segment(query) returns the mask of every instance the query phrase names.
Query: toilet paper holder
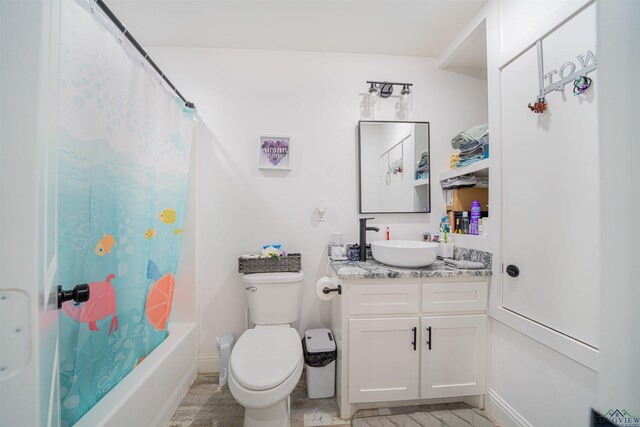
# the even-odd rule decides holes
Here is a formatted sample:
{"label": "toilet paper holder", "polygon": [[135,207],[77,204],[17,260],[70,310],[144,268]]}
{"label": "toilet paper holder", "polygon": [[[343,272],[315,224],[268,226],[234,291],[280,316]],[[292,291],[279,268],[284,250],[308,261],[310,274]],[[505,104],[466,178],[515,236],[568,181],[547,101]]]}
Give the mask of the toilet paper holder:
{"label": "toilet paper holder", "polygon": [[336,292],[341,295],[342,293],[341,285],[338,284],[336,288],[332,288],[326,287],[323,288],[322,291],[324,294],[328,294],[332,292]]}

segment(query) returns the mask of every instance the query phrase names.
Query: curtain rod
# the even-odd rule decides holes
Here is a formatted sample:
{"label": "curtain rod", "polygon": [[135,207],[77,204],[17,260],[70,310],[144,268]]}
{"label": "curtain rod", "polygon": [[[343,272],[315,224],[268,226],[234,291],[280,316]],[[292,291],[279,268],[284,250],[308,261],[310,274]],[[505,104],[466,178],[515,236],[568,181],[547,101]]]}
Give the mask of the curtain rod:
{"label": "curtain rod", "polygon": [[133,36],[126,28],[124,25],[102,0],[96,0],[95,3],[116,26],[144,58],[162,78],[183,102],[187,108],[195,109],[195,105],[186,99],[156,64]]}

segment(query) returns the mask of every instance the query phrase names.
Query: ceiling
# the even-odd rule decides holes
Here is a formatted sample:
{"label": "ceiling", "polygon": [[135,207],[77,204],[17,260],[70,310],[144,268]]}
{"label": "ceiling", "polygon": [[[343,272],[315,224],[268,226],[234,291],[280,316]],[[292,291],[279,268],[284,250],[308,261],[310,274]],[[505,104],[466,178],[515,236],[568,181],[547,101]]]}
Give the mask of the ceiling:
{"label": "ceiling", "polygon": [[437,57],[456,35],[484,4],[485,0],[229,0],[104,0],[143,46],[203,47],[380,54]]}

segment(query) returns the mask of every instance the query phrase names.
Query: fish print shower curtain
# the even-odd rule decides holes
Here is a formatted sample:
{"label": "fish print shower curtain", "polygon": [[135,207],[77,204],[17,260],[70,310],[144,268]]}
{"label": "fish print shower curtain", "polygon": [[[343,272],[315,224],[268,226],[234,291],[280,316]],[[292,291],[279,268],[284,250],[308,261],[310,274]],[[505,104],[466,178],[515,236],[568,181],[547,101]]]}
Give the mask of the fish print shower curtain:
{"label": "fish print shower curtain", "polygon": [[59,282],[66,290],[79,283],[89,283],[91,300],[80,305],[65,302],[60,319],[60,358],[61,410],[63,426],[71,426],[166,338],[182,237],[193,114],[160,81],[159,76],[143,64],[142,58],[124,45],[110,23],[89,9],[94,1],[63,0],[62,8],[60,59],[58,187]]}

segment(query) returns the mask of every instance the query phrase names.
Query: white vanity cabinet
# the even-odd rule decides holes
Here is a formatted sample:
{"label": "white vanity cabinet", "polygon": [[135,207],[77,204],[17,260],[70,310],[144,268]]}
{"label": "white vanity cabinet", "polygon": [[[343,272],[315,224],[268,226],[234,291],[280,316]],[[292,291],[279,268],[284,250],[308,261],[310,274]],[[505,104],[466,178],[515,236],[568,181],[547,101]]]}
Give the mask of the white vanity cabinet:
{"label": "white vanity cabinet", "polygon": [[357,409],[408,404],[437,402],[461,400],[476,396],[472,403],[482,406],[482,397],[485,393],[488,277],[483,276],[470,277],[445,277],[398,279],[358,279],[341,280],[342,294],[332,299],[332,326],[338,343],[337,394],[342,417],[349,419]]}

